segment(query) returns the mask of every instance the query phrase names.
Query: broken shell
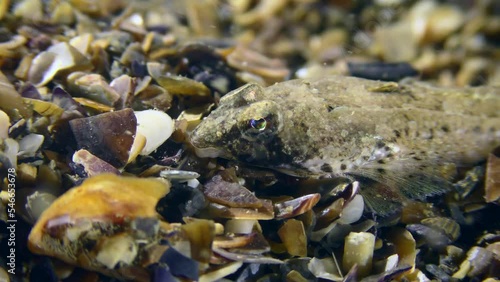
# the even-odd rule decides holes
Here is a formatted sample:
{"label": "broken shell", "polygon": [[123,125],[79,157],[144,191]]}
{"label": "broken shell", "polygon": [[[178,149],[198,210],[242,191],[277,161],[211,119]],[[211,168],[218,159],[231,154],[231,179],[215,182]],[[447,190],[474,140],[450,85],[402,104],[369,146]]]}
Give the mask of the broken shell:
{"label": "broken shell", "polygon": [[189,186],[185,183],[174,182],[174,184],[169,194],[162,198],[157,205],[157,211],[169,222],[183,222],[185,218],[199,213],[207,204],[207,202],[202,192],[199,188]]}
{"label": "broken shell", "polygon": [[253,230],[255,225],[258,225],[258,222],[256,220],[248,219],[231,219],[226,222],[225,226],[225,230],[227,233],[242,234],[250,234]]}
{"label": "broken shell", "polygon": [[75,96],[79,96],[104,104],[108,106],[114,106],[116,102],[120,99],[120,94],[115,91],[100,74],[87,74],[79,72],[75,72],[70,74],[67,78],[69,89],[73,92]]}
{"label": "broken shell", "polygon": [[[52,23],[68,25],[71,25],[75,20],[75,16],[73,10],[73,8],[70,3],[66,2],[61,2],[57,4],[57,5],[53,10],[51,15],[51,19]],[[81,53],[85,54],[84,52]]]}
{"label": "broken shell", "polygon": [[304,257],[307,255],[307,240],[303,224],[301,221],[294,219],[288,219],[285,223],[278,231],[278,235],[284,244],[286,248],[288,253],[293,256],[297,256]]}
{"label": "broken shell", "polygon": [[237,262],[232,262],[228,264],[226,264],[222,267],[212,271],[205,273],[199,277],[199,282],[207,282],[220,281],[225,277],[237,271],[243,264],[243,262],[241,262],[235,261]]}
{"label": "broken shell", "polygon": [[416,244],[415,240],[410,232],[404,229],[400,228],[394,228],[388,236],[389,241],[393,243],[395,247],[395,250],[399,257],[399,266],[407,265],[412,266],[412,270],[414,269],[417,253],[416,248]]}
{"label": "broken shell", "polygon": [[219,32],[220,31],[216,28],[221,25],[218,22],[218,17],[216,16],[218,9],[218,3],[215,1],[205,1],[188,0],[186,3],[186,13],[189,24],[193,31],[197,36],[217,37]]}
{"label": "broken shell", "polygon": [[167,75],[156,76],[150,72],[150,75],[154,78],[156,82],[164,88],[170,93],[180,95],[194,96],[205,97],[210,97],[210,91],[204,84],[188,78],[180,76],[165,76]]}
{"label": "broken shell", "polygon": [[91,15],[97,17],[105,17],[118,11],[124,8],[126,4],[126,1],[120,0],[100,0],[102,1],[94,0],[88,0],[84,1],[74,0],[69,0],[70,4],[76,9],[83,13]]}
{"label": "broken shell", "polygon": [[25,1],[18,2],[15,6],[13,12],[15,16],[24,18],[24,20],[30,20],[36,22],[41,21],[43,18],[43,5],[41,0],[23,0]]}
{"label": "broken shell", "polygon": [[500,157],[498,156],[500,152],[494,152],[489,155],[487,165],[486,171],[485,190],[485,198],[487,203],[498,201],[500,198]]}
{"label": "broken shell", "polygon": [[137,245],[133,238],[129,234],[124,233],[114,236],[105,238],[100,241],[100,246],[98,246],[98,250],[95,259],[109,269],[113,269],[120,263],[127,265],[132,264],[138,254]]}
{"label": "broken shell", "polygon": [[451,242],[453,242],[459,238],[460,234],[460,227],[458,223],[452,219],[443,217],[436,217],[432,218],[428,218],[421,221],[421,223],[425,225],[433,228],[442,232],[449,238]]}
{"label": "broken shell", "polygon": [[237,183],[228,182],[223,179],[221,175],[216,175],[208,182],[204,186],[204,193],[207,198],[212,202],[224,205],[235,208],[258,208],[262,207],[262,201],[260,200],[252,193],[249,190]]}
{"label": "broken shell", "polygon": [[184,233],[185,237],[189,240],[190,246],[190,258],[200,262],[208,263],[212,254],[211,246],[215,236],[215,228],[214,221],[210,220],[190,218],[189,220],[185,219],[186,224],[181,226],[181,229]]}
{"label": "broken shell", "polygon": [[56,120],[60,118],[64,111],[64,110],[55,104],[51,102],[48,102],[40,100],[25,98],[23,98],[23,101],[27,104],[29,104],[33,106],[33,110],[39,114],[43,116],[52,118],[52,120]]}
{"label": "broken shell", "polygon": [[27,79],[28,74],[32,61],[35,56],[34,54],[29,54],[24,56],[19,64],[19,65],[14,73],[15,76],[21,80],[26,81]]}
{"label": "broken shell", "polygon": [[160,176],[171,180],[185,181],[198,178],[200,175],[199,173],[191,171],[176,170],[166,169],[168,170],[164,170],[159,173]]}
{"label": "broken shell", "polygon": [[86,98],[76,97],[72,99],[89,110],[93,110],[93,112],[99,112],[97,113],[106,112],[110,112],[114,110],[114,108],[107,105],[102,104]]}
{"label": "broken shell", "polygon": [[8,133],[10,125],[10,119],[9,117],[4,111],[0,110],[0,139],[3,139],[8,138]]}
{"label": "broken shell", "polygon": [[271,201],[267,200],[260,200],[262,206],[259,208],[232,208],[214,203],[210,203],[208,207],[208,213],[214,217],[228,218],[235,219],[250,219],[265,220],[269,220],[274,218],[273,206]]}
{"label": "broken shell", "polygon": [[247,234],[243,234],[235,235],[228,233],[228,235],[224,236],[218,236],[214,239],[213,243],[213,247],[215,247],[225,249],[237,248],[242,247],[248,244],[249,244],[252,239],[254,233]]}
{"label": "broken shell", "polygon": [[3,42],[0,43],[0,55],[3,57],[18,57],[20,51],[27,41],[27,38],[21,35],[14,35],[9,41]]}
{"label": "broken shell", "polygon": [[149,85],[144,89],[137,93],[133,100],[133,108],[137,110],[151,109],[155,109],[161,111],[167,111],[172,105],[173,96],[167,91],[164,88],[157,85]]}
{"label": "broken shell", "polygon": [[462,279],[466,276],[471,277],[477,277],[482,275],[486,273],[491,263],[494,258],[494,253],[478,246],[474,246],[467,252],[467,256],[460,266],[459,270],[453,274],[452,278]]}
{"label": "broken shell", "polygon": [[426,203],[414,201],[410,201],[412,202],[407,202],[403,204],[402,212],[400,221],[406,224],[419,223],[422,219],[431,217],[435,217],[439,215],[439,213],[432,203]]}
{"label": "broken shell", "polygon": [[148,155],[153,152],[170,137],[174,130],[174,123],[172,119],[169,115],[163,112],[155,110],[147,110],[143,111],[134,111],[137,121],[137,133],[143,135],[146,139],[146,144],[140,154],[143,155]]}
{"label": "broken shell", "polygon": [[181,113],[177,119],[178,121],[181,120],[186,120],[187,122],[187,126],[186,130],[189,131],[195,128],[201,121],[203,116],[209,113],[215,105],[211,103],[204,106],[190,108],[185,110]]}
{"label": "broken shell", "polygon": [[112,173],[118,175],[120,174],[119,170],[114,167],[108,163],[93,155],[89,151],[82,149],[77,151],[73,154],[72,161],[75,163],[84,167],[84,170],[89,177],[104,173]]}
{"label": "broken shell", "polygon": [[37,175],[37,167],[34,166],[26,163],[18,164],[18,168],[16,172],[17,173],[18,179],[22,185],[31,185],[35,184],[36,179]]}
{"label": "broken shell", "polygon": [[[154,179],[141,179],[129,177],[121,177],[110,174],[102,174],[86,180],[79,186],[69,190],[54,201],[50,207],[44,211],[30,233],[28,247],[34,253],[56,257],[68,263],[122,278],[145,280],[144,276],[148,276],[147,271],[139,265],[135,265],[137,257],[145,255],[145,248],[135,244],[136,238],[130,238],[134,233],[124,231],[128,224],[134,220],[142,218],[158,218],[155,208],[157,201],[167,193],[170,187],[168,182]],[[96,244],[90,245],[81,244],[82,240],[94,240]],[[112,269],[106,266],[120,265]],[[158,240],[154,236],[149,240]],[[137,271],[131,273],[132,268]]]}
{"label": "broken shell", "polygon": [[283,261],[270,257],[262,256],[264,255],[243,254],[230,252],[223,249],[213,247],[213,252],[225,258],[235,261],[239,261],[249,263],[271,264],[281,264],[284,262]]}
{"label": "broken shell", "polygon": [[351,200],[345,205],[343,209],[339,219],[338,218],[338,223],[345,224],[350,224],[355,222],[359,220],[361,217],[363,213],[364,209],[364,201],[362,196],[358,194]]}
{"label": "broken shell", "polygon": [[283,219],[292,217],[300,215],[310,210],[317,204],[321,197],[319,193],[307,195],[287,201],[277,203],[273,206],[275,207],[276,218],[280,218]]}
{"label": "broken shell", "polygon": [[108,163],[116,167],[124,166],[128,162],[129,152],[133,143],[137,125],[136,118],[132,109],[126,109],[118,111],[106,113],[86,118],[73,119],[69,123],[74,136],[80,149],[86,149],[94,155]]}
{"label": "broken shell", "polygon": [[47,84],[55,76],[60,72],[65,71],[79,71],[88,70],[92,68],[89,60],[74,47],[65,42],[61,42],[50,47],[45,51],[39,54],[33,59],[28,75],[28,80],[36,86],[38,87]]}
{"label": "broken shell", "polygon": [[320,278],[332,281],[343,281],[343,277],[335,258],[328,258],[320,259],[313,257],[308,264],[308,269],[316,278]]}
{"label": "broken shell", "polygon": [[439,42],[445,39],[459,28],[463,23],[465,19],[463,12],[459,9],[450,5],[440,5],[432,10],[428,16],[425,33],[423,40],[424,43],[430,43]]}
{"label": "broken shell", "polygon": [[27,197],[27,201],[25,205],[25,208],[30,218],[29,218],[31,223],[35,223],[44,211],[55,201],[57,197],[51,194],[44,192],[35,191],[35,192]]}
{"label": "broken shell", "polygon": [[440,250],[446,247],[451,241],[449,237],[445,235],[442,231],[435,229],[435,228],[420,224],[411,224],[406,226],[407,229],[414,234],[416,234],[420,237],[424,238],[426,244],[433,248]]}
{"label": "broken shell", "polygon": [[33,134],[33,133],[27,135],[21,139],[18,143],[19,143],[19,148],[18,157],[22,158],[25,157],[31,157],[35,156],[35,155],[43,143],[44,139],[44,136],[39,134]]}
{"label": "broken shell", "polygon": [[20,114],[22,117],[27,118],[31,116],[31,109],[30,111],[23,102],[23,99],[20,94],[16,91],[14,87],[3,73],[0,70],[0,107],[4,112],[8,114],[11,119],[15,118]]}
{"label": "broken shell", "polygon": [[344,253],[343,257],[342,268],[346,273],[356,264],[358,268],[358,273],[359,277],[364,277],[370,274],[372,267],[372,261],[375,242],[375,237],[372,233],[364,232],[357,233],[352,231],[345,239]]}
{"label": "broken shell", "polygon": [[226,59],[229,65],[237,69],[263,77],[265,81],[269,84],[276,82],[282,81],[290,75],[290,71],[280,59],[271,59],[255,51],[249,49],[243,46],[237,46],[234,51],[229,54]]}
{"label": "broken shell", "polygon": [[117,102],[117,108],[122,109],[130,106],[133,98],[133,94],[135,90],[135,79],[129,76],[124,74],[112,80],[109,85],[121,96],[118,104]]}

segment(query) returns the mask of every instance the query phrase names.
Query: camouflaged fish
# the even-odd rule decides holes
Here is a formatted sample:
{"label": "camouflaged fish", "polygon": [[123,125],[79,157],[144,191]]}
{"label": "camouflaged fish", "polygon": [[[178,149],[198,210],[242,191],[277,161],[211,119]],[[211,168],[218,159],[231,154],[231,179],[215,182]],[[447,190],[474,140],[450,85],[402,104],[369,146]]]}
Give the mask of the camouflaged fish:
{"label": "camouflaged fish", "polygon": [[406,196],[419,199],[442,192],[449,188],[449,181],[455,166],[470,166],[484,160],[489,152],[500,145],[500,88],[488,87],[444,89],[417,82],[398,83],[374,81],[351,77],[331,76],[314,80],[293,80],[280,83],[264,88],[255,84],[249,84],[233,91],[222,98],[218,107],[192,132],[190,139],[199,157],[220,157],[277,170],[298,176],[328,177],[345,176],[356,178],[367,178],[396,189]]}

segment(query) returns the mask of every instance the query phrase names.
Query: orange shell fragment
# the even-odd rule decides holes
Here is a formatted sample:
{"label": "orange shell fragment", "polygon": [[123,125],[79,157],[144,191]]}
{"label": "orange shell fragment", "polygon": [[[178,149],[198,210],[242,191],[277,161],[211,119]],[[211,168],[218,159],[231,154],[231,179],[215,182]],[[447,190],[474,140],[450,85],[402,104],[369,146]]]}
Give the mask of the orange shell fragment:
{"label": "orange shell fragment", "polygon": [[141,217],[146,218],[160,218],[155,209],[158,200],[169,192],[170,184],[166,181],[151,179],[119,176],[112,174],[102,174],[85,180],[80,186],[71,189],[57,199],[48,209],[44,211],[29,235],[29,248],[33,253],[53,256],[68,261],[68,256],[59,250],[46,246],[44,236],[51,236],[49,230],[60,223],[69,225],[81,222],[103,222],[115,225]]}

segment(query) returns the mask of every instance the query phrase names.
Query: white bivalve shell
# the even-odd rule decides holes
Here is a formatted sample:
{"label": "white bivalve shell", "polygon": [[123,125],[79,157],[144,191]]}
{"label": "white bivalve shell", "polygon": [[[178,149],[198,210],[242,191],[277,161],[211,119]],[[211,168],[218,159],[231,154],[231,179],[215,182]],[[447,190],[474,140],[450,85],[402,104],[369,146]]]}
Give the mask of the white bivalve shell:
{"label": "white bivalve shell", "polygon": [[167,114],[161,111],[155,110],[147,110],[143,111],[134,111],[137,121],[137,129],[136,134],[140,134],[146,138],[146,143],[144,147],[140,153],[142,155],[148,155],[153,152],[161,145],[170,137],[174,130],[174,122],[171,117]]}

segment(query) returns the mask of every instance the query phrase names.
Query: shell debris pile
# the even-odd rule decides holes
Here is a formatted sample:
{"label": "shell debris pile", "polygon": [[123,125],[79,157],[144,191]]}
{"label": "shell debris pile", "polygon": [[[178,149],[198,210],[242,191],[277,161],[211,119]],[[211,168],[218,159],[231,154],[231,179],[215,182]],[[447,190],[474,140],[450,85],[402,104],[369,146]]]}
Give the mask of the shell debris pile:
{"label": "shell debris pile", "polygon": [[15,219],[15,264],[7,258],[9,229],[1,229],[0,281],[206,281],[431,281],[495,281],[500,275],[500,227],[499,223],[500,173],[498,152],[492,152],[485,165],[463,171],[454,191],[426,202],[408,201],[396,212],[382,216],[372,213],[362,194],[364,183],[334,179],[306,179],[222,159],[198,158],[189,144],[189,132],[215,108],[223,95],[251,81],[266,86],[293,78],[307,78],[335,74],[394,80],[418,74],[423,81],[443,86],[500,85],[498,41],[500,33],[500,8],[497,1],[427,1],[211,0],[149,0],[145,1],[109,0],[0,0],[0,222],[8,227],[10,219]]}

